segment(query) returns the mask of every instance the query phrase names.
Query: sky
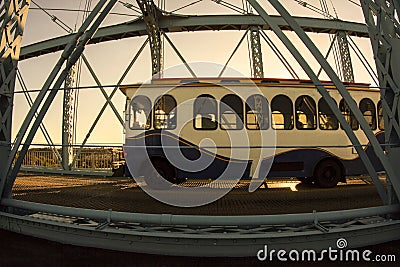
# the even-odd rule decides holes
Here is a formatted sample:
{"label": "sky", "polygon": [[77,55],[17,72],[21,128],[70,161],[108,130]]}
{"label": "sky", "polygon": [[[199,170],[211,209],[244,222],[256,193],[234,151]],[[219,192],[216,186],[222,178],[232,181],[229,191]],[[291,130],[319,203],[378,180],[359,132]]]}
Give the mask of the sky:
{"label": "sky", "polygon": [[[72,0],[68,1],[56,0],[33,0],[28,16],[22,43],[26,45],[63,35],[67,33],[49,18],[42,10],[38,9],[36,4],[47,9],[64,9],[62,10],[48,10],[48,12],[71,28],[79,27],[82,20],[82,12],[76,11],[84,8],[85,0]],[[243,35],[245,31],[230,31],[228,32],[196,32],[174,33],[168,35],[185,59],[189,62],[203,61],[224,64],[227,60]],[[147,37],[137,37],[87,46],[84,53],[103,85],[112,85],[116,84],[126,67]],[[104,97],[98,89],[83,89],[79,91],[78,104],[78,117],[76,139],[77,144],[82,142],[105,101]],[[60,56],[60,52],[45,55],[19,62],[19,69],[29,90],[40,89]],[[88,141],[91,144],[112,144],[119,145],[123,143],[123,129],[109,106]],[[198,1],[193,0],[183,1],[166,1],[154,0],[168,11],[172,11],[192,3],[196,3],[176,12],[182,14],[202,15],[207,14],[238,14],[230,9],[217,4],[210,0]],[[55,144],[61,144],[62,100],[62,92],[59,92],[44,120],[45,125]],[[340,19],[358,22],[364,21],[361,8],[347,0],[327,0],[331,15],[337,15]],[[151,76],[150,50],[147,46],[122,84],[130,84],[148,80]],[[266,43],[262,41],[265,77],[284,78],[291,77]],[[121,3],[117,3],[102,25],[103,26],[129,21],[137,18],[138,13],[127,8]],[[250,75],[250,67],[247,46],[247,42],[243,42],[228,65],[246,75]],[[15,136],[29,108],[23,94],[17,93],[15,97],[13,135]],[[281,2],[293,16],[321,17],[322,16],[300,5],[294,0],[286,0]],[[305,74],[273,33],[268,31],[268,36],[272,39],[288,60],[301,78],[308,78]],[[164,67],[168,68],[182,63],[169,44],[165,41],[164,60]],[[354,65],[356,82],[372,83],[372,79],[368,75],[355,55],[352,55]],[[289,38],[293,41],[316,72],[320,68],[308,51],[299,41],[293,33],[288,33]],[[310,36],[325,55],[330,45],[329,36],[325,34],[311,34]],[[368,39],[353,38],[372,65],[373,65],[371,47]],[[96,84],[84,65],[80,77],[80,86],[92,86]],[[122,117],[124,111],[125,99],[122,93],[118,92],[112,100]],[[278,14],[269,4],[267,0],[262,0],[258,2],[271,14]],[[44,144],[45,140],[39,131],[34,140],[34,144]],[[316,7],[320,7],[320,0],[303,1]],[[228,2],[238,6],[242,7],[242,1],[234,0]],[[136,5],[134,0],[123,0],[127,2]],[[17,82],[16,91],[21,91],[20,86]],[[92,9],[97,1],[92,1]],[[106,89],[109,95],[112,89]],[[32,93],[33,99],[36,93]],[[331,57],[328,61],[333,62]]]}

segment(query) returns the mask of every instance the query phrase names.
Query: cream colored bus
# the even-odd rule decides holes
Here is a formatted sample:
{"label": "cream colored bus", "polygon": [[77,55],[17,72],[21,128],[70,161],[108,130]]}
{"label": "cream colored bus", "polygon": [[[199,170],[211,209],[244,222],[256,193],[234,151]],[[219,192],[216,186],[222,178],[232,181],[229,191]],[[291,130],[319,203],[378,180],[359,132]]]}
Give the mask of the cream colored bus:
{"label": "cream colored bus", "polygon": [[[296,177],[300,180],[312,182],[323,188],[334,187],[337,183],[346,181],[346,176],[353,176],[365,174],[366,170],[360,158],[333,113],[312,82],[305,80],[267,79],[225,79],[165,79],[153,80],[149,83],[120,87],[127,98],[126,121],[126,143],[124,148],[131,174],[146,176],[146,166],[142,165],[140,154],[146,153],[157,172],[168,181],[178,183],[188,179],[215,179],[223,175],[239,175],[241,179],[251,179],[255,174],[260,178],[272,179],[278,177]],[[382,109],[379,99],[379,90],[373,89],[366,84],[345,84],[371,128],[382,143],[384,138]],[[325,86],[364,147],[376,170],[381,171],[382,167],[348,106],[331,82],[323,82]],[[171,162],[169,155],[176,153],[184,157],[189,163],[197,160],[202,156],[208,165],[201,169],[180,168],[176,162]],[[232,158],[232,137],[236,135],[246,135],[246,141],[242,144],[237,142],[233,145],[242,148],[247,147],[247,158]],[[263,148],[272,149],[259,141],[261,133],[273,133],[274,139],[273,157],[266,157],[260,152]],[[226,173],[227,166],[233,166],[233,171]],[[147,146],[140,150],[139,146]]]}

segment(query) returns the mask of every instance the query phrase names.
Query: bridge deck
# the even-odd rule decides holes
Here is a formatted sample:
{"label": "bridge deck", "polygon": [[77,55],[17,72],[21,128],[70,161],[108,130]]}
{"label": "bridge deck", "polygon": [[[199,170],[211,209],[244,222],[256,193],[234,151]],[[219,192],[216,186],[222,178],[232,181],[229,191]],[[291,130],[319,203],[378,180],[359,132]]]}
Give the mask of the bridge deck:
{"label": "bridge deck", "polygon": [[[314,186],[301,183],[293,179],[268,181],[268,189],[262,188],[253,193],[248,192],[248,181],[241,182],[227,195],[221,199],[205,206],[194,208],[182,208],[174,207],[161,203],[147,195],[134,181],[128,178],[110,178],[33,175],[19,175],[13,189],[13,195],[14,199],[41,203],[83,208],[129,212],[150,213],[160,213],[204,215],[251,215],[297,213],[305,213],[315,211],[327,211],[379,206],[383,204],[378,195],[375,187],[368,179],[352,178],[347,183],[331,189],[321,189]],[[185,182],[182,186],[197,186],[207,184],[208,180],[192,181]],[[219,186],[227,186],[225,183]]]}

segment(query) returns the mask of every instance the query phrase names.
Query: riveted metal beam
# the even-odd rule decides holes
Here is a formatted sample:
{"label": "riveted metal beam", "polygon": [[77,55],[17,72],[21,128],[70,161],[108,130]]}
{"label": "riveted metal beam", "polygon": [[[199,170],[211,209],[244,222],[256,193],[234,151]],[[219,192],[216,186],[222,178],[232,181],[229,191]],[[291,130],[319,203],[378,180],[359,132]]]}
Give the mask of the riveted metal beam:
{"label": "riveted metal beam", "polygon": [[62,166],[63,170],[70,170],[71,168],[70,164],[72,160],[73,154],[73,140],[74,132],[73,125],[75,113],[75,88],[76,65],[73,65],[70,70],[65,81],[65,87],[63,99],[63,110],[62,133]]}
{"label": "riveted metal beam", "polygon": [[340,57],[340,61],[343,79],[344,82],[354,82],[354,72],[351,57],[349,46],[349,43],[347,37],[347,33],[343,31],[339,31],[336,35],[336,38],[338,45]]}
{"label": "riveted metal beam", "polygon": [[15,84],[17,72],[17,66],[20,54],[21,42],[30,4],[30,0],[10,1],[6,0],[2,2],[0,8],[0,20],[1,26],[0,30],[1,34],[0,47],[0,196],[2,192],[5,179],[5,174],[7,171],[7,163],[10,159],[10,155],[12,143],[12,137],[11,133],[12,125],[12,116]]}
{"label": "riveted metal beam", "polygon": [[143,15],[143,19],[146,25],[146,29],[149,39],[150,47],[151,51],[152,69],[152,75],[158,75],[162,70],[162,45],[161,32],[159,27],[158,18],[163,15],[160,10],[156,6],[153,0],[136,0],[137,3]]}
{"label": "riveted metal beam", "polygon": [[[161,31],[167,33],[174,32],[197,31],[212,31],[247,30],[249,25],[259,26],[262,30],[270,30],[269,26],[259,15],[219,15],[187,16],[170,15],[168,16],[162,16],[158,17],[158,24]],[[296,22],[307,32],[334,34],[341,30],[345,31],[348,35],[368,38],[368,30],[365,24],[352,22],[340,21],[335,21],[324,19],[300,17],[295,17]],[[132,21],[100,28],[91,40],[89,44],[147,35],[147,25],[142,19]],[[62,50],[74,35],[66,35],[31,44],[21,48],[21,60],[46,54]],[[278,25],[280,29],[290,31],[291,29],[287,22],[281,16],[271,16],[271,21]]]}
{"label": "riveted metal beam", "polygon": [[395,175],[388,178],[389,186],[393,185],[394,192],[397,196],[397,199],[392,196],[391,201],[399,202],[400,196],[400,167],[398,163],[400,156],[400,97],[400,71],[398,67],[398,62],[400,62],[400,24],[399,20],[400,6],[398,1],[390,0],[362,0],[361,3],[363,10],[365,19],[368,26],[371,42],[373,49],[378,74],[385,125],[385,147],[387,155],[394,169]]}
{"label": "riveted metal beam", "polygon": [[257,26],[253,26],[251,27],[250,28],[249,35],[251,52],[252,72],[254,78],[264,78],[264,73],[263,62],[262,51],[260,34],[259,29]]}
{"label": "riveted metal beam", "polygon": [[314,250],[318,252],[329,247],[336,248],[337,239],[346,239],[348,244],[347,248],[355,248],[373,244],[377,244],[400,238],[400,221],[395,219],[388,219],[384,217],[389,214],[397,215],[399,211],[398,205],[369,208],[332,212],[316,212],[304,214],[263,215],[247,216],[200,216],[186,215],[130,213],[72,208],[33,203],[9,199],[3,199],[0,204],[5,211],[9,208],[10,212],[0,212],[0,228],[67,244],[143,253],[186,256],[231,257],[254,257],[267,246],[271,250]]}

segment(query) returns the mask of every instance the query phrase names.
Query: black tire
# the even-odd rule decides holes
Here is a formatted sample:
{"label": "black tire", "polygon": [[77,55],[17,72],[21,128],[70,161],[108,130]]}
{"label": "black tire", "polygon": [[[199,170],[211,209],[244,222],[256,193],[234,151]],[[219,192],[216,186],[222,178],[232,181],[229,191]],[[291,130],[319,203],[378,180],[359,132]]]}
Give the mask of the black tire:
{"label": "black tire", "polygon": [[314,173],[314,180],[317,185],[322,188],[332,188],[336,186],[341,179],[342,177],[342,169],[338,162],[332,159],[328,159],[320,162],[316,167]]}
{"label": "black tire", "polygon": [[157,189],[161,190],[163,189],[167,189],[171,187],[171,183],[175,183],[176,178],[175,177],[175,169],[168,161],[161,159],[153,159],[151,162],[153,166],[146,168],[144,177],[147,185],[153,189]]}

